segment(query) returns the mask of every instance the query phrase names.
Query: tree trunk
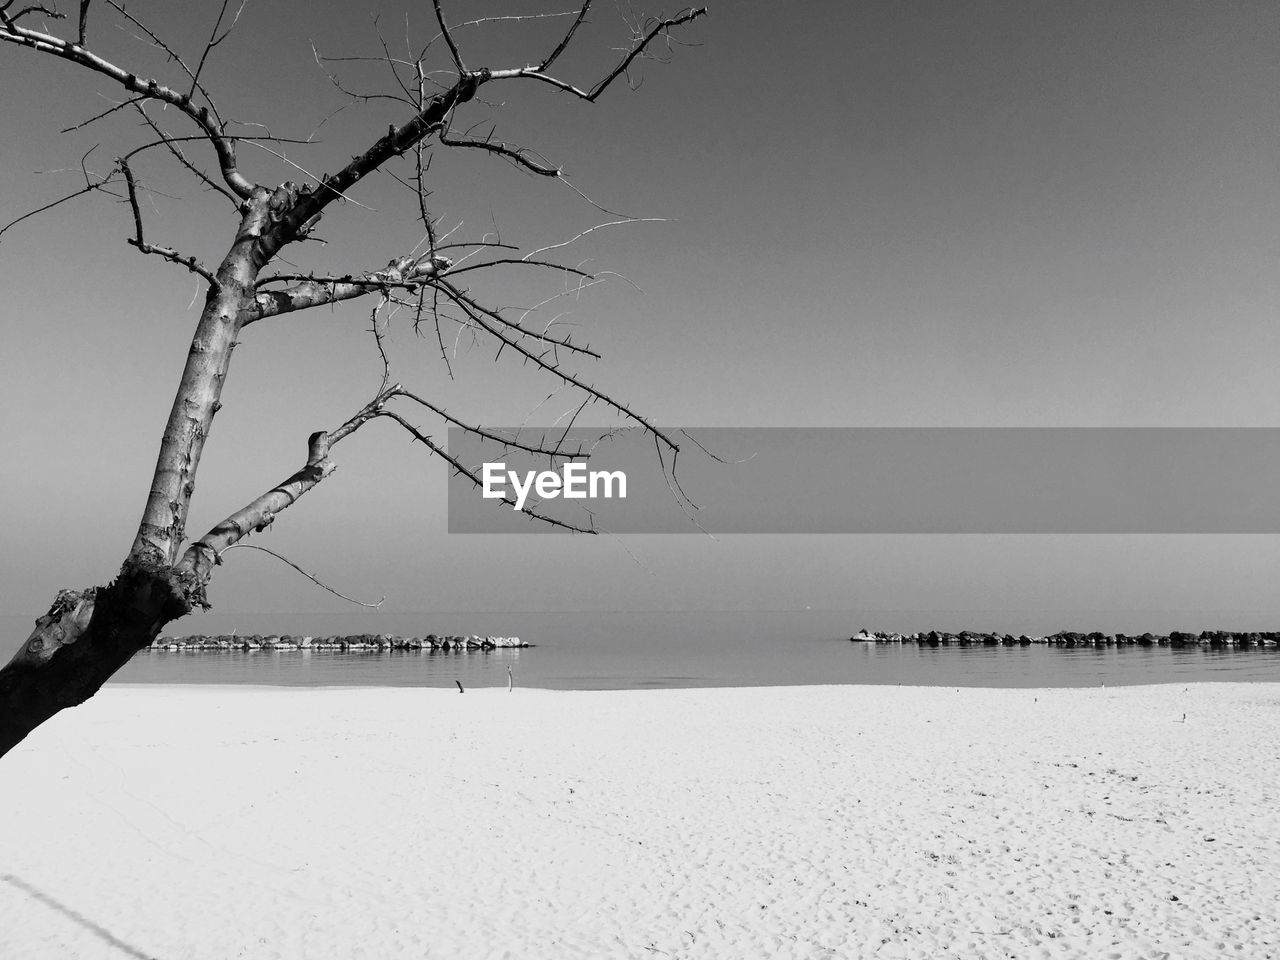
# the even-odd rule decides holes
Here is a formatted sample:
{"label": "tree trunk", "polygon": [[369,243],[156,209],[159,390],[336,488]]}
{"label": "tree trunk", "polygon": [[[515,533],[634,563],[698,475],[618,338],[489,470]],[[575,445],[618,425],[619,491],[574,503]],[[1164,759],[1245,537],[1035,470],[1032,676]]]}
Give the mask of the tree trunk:
{"label": "tree trunk", "polygon": [[114,583],[81,591],[63,590],[10,663],[0,671],[0,757],[22,741],[32,730],[64,708],[80,704],[94,694],[131,656],[151,643],[165,624],[188,613],[192,607],[186,596],[186,587],[166,568],[128,560]]}
{"label": "tree trunk", "polygon": [[260,188],[244,204],[235,240],[220,265],[197,324],[163,437],[146,505],[135,540],[116,580],[106,587],[62,591],[14,658],[0,672],[0,757],[9,751],[37,726],[61,710],[84,702],[135,653],[152,643],[164,625],[205,604],[204,589],[212,564],[196,572],[178,562],[185,535],[186,518],[204,445],[217,409],[238,333],[255,302],[255,284],[260,271],[281,246],[275,228],[281,215],[296,201],[297,187],[289,183],[273,192]]}
{"label": "tree trunk", "polygon": [[260,187],[242,206],[242,218],[234,241],[217,271],[215,284],[210,288],[191,345],[163,436],[144,513],[129,556],[169,565],[176,563],[184,540],[186,519],[203,447],[220,404],[220,398],[239,331],[255,306],[256,282],[261,269],[281,246],[273,227],[297,198],[297,187],[290,182],[272,193]]}

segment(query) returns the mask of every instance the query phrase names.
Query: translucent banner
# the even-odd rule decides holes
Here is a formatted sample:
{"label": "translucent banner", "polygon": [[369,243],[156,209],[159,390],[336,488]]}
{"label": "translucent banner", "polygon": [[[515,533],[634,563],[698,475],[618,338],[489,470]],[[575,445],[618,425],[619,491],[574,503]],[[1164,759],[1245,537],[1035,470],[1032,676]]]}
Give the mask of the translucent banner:
{"label": "translucent banner", "polygon": [[[450,428],[447,449],[465,473],[451,468],[448,511],[450,533],[553,533],[572,527],[621,533],[1278,533],[1280,527],[1280,428],[660,428],[680,448],[677,456],[642,430],[524,428],[486,428],[505,443]],[[542,448],[566,450],[576,455],[550,457],[530,451]],[[530,510],[564,524],[558,527],[530,518]]]}

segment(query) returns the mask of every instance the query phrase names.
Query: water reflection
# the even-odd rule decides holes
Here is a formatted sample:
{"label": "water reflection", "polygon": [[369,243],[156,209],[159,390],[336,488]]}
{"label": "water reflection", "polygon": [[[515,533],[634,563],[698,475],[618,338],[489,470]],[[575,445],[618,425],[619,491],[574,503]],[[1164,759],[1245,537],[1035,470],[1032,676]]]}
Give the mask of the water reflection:
{"label": "water reflection", "polygon": [[856,643],[870,663],[867,672],[871,683],[891,682],[969,686],[1011,686],[1015,687],[1116,685],[1207,681],[1280,681],[1280,652],[1273,649],[1243,649],[1196,647],[1175,648],[1154,646],[1060,647],[1036,644],[1028,646],[989,645],[936,647],[927,645]]}
{"label": "water reflection", "polygon": [[455,680],[466,686],[487,686],[507,683],[508,667],[514,674],[522,650],[515,648],[489,651],[395,650],[242,650],[238,649],[207,651],[187,649],[179,651],[145,650],[135,656],[115,678],[117,682],[148,683],[252,684],[296,686],[455,686]]}

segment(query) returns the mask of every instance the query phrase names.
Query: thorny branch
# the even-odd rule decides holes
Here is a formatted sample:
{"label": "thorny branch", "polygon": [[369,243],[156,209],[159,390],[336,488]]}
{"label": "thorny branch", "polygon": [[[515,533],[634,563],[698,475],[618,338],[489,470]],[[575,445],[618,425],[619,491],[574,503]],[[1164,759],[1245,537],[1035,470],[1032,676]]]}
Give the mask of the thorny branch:
{"label": "thorny branch", "polygon": [[551,460],[560,458],[585,459],[591,455],[580,446],[572,450],[564,448],[565,437],[555,444],[548,446],[524,443],[517,438],[500,436],[480,426],[466,423],[451,415],[445,410],[425,399],[396,385],[387,391],[387,398],[403,397],[415,402],[434,413],[447,422],[472,434],[502,444],[505,448],[519,450],[536,455],[545,456]]}
{"label": "thorny branch", "polygon": [[[672,42],[669,32],[672,28],[689,23],[705,15],[708,8],[690,8],[672,18],[650,18],[647,30],[638,31],[633,35],[631,47],[611,72],[586,90],[545,72],[551,60],[538,67],[527,66],[508,70],[493,71],[491,79],[527,78],[548,84],[587,101],[593,102],[621,76],[625,74],[636,59],[647,55],[650,44],[660,37]],[[577,26],[576,21],[564,42],[566,46]],[[558,56],[561,51],[558,47],[553,56]]]}
{"label": "thorny branch", "polygon": [[80,162],[81,170],[85,178],[85,187],[84,187],[22,215],[0,228],[0,237],[11,228],[24,221],[68,201],[91,192],[100,191],[116,195],[106,188],[108,184],[114,182],[115,175],[120,172],[118,165],[106,174],[94,181],[85,166],[85,162],[90,154],[95,150],[96,146],[87,151],[82,157]]}
{"label": "thorny branch", "polygon": [[226,133],[221,123],[207,105],[197,105],[190,94],[180,93],[154,79],[145,79],[102,58],[80,44],[20,25],[17,21],[26,11],[11,15],[0,7],[0,39],[37,51],[62,58],[112,79],[131,93],[138,94],[170,104],[190,118],[200,129],[215,151],[224,181],[234,194],[243,199],[251,197],[255,186],[238,172],[235,154],[235,138]]}
{"label": "thorny branch", "polygon": [[206,90],[200,86],[196,74],[192,72],[178,54],[149,27],[126,9],[124,5],[114,0],[104,0],[107,4],[144,32],[151,43],[164,52],[169,60],[177,64],[179,68],[192,82],[192,90],[188,96],[193,95],[196,91],[200,92],[208,104],[215,118],[222,120],[218,116],[216,106]]}
{"label": "thorny branch", "polygon": [[570,44],[575,33],[586,17],[592,4],[592,0],[585,0],[581,7],[575,20],[569,29],[551,52],[541,63],[538,68],[539,72],[544,72],[554,63]]}
{"label": "thorny branch", "polygon": [[[592,0],[557,16],[573,16],[572,22],[546,56],[532,65],[504,69],[468,68],[439,0],[433,0],[433,11],[456,76],[451,83],[438,83],[424,66],[426,47],[414,62],[396,59],[379,33],[384,56],[403,95],[390,98],[413,104],[413,117],[394,126],[336,173],[314,177],[315,186],[277,190],[284,204],[272,213],[262,242],[268,260],[289,242],[306,238],[330,202],[350,198],[351,188],[393,159],[409,154],[413,165],[409,180],[387,171],[415,193],[418,217],[426,233],[426,252],[392,260],[384,270],[341,276],[282,273],[258,280],[239,319],[240,328],[269,317],[376,294],[375,331],[384,360],[384,380],[376,399],[332,433],[314,434],[303,469],[229,518],[188,549],[182,562],[190,566],[211,551],[213,556],[250,532],[259,529],[332,471],[329,448],[371,419],[390,418],[428,448],[448,458],[429,436],[385,405],[397,398],[412,402],[449,423],[494,440],[482,427],[466,424],[419,395],[389,383],[389,366],[377,321],[378,308],[391,304],[415,305],[419,322],[426,311],[434,317],[442,354],[448,360],[439,324],[446,318],[496,339],[499,358],[506,349],[586,395],[581,408],[598,401],[639,425],[676,456],[678,444],[632,408],[561,365],[560,350],[596,358],[596,351],[550,333],[554,318],[541,331],[523,324],[533,307],[516,320],[487,305],[454,279],[464,273],[503,266],[528,266],[556,271],[578,280],[577,292],[602,278],[575,266],[558,263],[545,256],[606,225],[640,220],[628,217],[592,227],[561,243],[546,245],[527,254],[456,265],[441,252],[451,247],[513,249],[509,244],[485,242],[443,244],[428,204],[429,138],[444,146],[477,149],[497,155],[536,175],[563,180],[562,171],[529,149],[497,139],[493,127],[483,138],[453,137],[449,132],[459,108],[474,99],[481,86],[498,80],[531,80],[594,102],[659,42],[674,43],[670,31],[705,15],[705,8],[690,8],[674,16],[651,19],[637,30],[615,66],[590,86],[580,86],[549,72],[566,52],[592,9]],[[86,173],[86,187],[44,208],[110,185],[118,171],[123,178],[135,231],[129,242],[143,252],[177,263],[217,286],[217,276],[193,258],[145,240],[136,176],[129,161],[139,152],[162,144],[187,171],[234,202],[248,202],[263,190],[239,173],[235,155],[237,141],[274,140],[229,133],[199,78],[214,48],[228,37],[245,6],[242,0],[227,25],[232,0],[224,0],[193,70],[168,43],[117,0],[106,4],[139,29],[176,66],[190,86],[187,92],[139,76],[98,56],[85,47],[90,0],[80,0],[77,41],[68,41],[18,22],[38,12],[57,20],[57,12],[33,5],[10,13],[14,0],[0,4],[0,40],[65,59],[109,78],[123,87],[129,98],[77,126],[84,126],[132,105],[159,139],[125,154],[110,174],[95,181]],[[174,136],[161,128],[145,108],[151,99],[176,108],[199,128],[199,137]],[[185,140],[206,141],[213,147],[221,182],[204,172],[177,144]],[[562,451],[510,442],[518,448],[545,454],[570,455]],[[477,26],[497,18],[483,17],[457,26]],[[402,68],[413,71],[409,85],[400,77]],[[455,469],[477,481],[461,464],[450,461]],[[376,95],[348,94],[365,101]]]}
{"label": "thorny branch", "polygon": [[433,0],[433,5],[437,21],[449,50],[455,66],[460,74],[466,74],[466,69],[455,41],[448,26],[445,22],[440,0]]}
{"label": "thorny branch", "polygon": [[[226,125],[200,79],[214,50],[234,29],[246,0],[224,0],[193,70],[168,43],[124,8],[126,0],[106,0],[107,9],[139,30],[174,66],[178,83],[165,83],[109,61],[88,47],[90,0],[81,0],[68,38],[57,36],[48,24],[65,18],[47,1],[0,0],[0,41],[75,64],[123,89],[123,102],[78,125],[86,126],[134,105],[159,140],[125,153],[106,177],[85,176],[85,187],[70,196],[103,191],[122,179],[134,229],[130,244],[200,274],[211,283],[163,432],[141,522],[117,579],[105,587],[63,592],[14,660],[0,672],[0,755],[51,716],[88,698],[165,624],[206,603],[205,588],[220,554],[269,524],[335,470],[331,447],[372,420],[390,420],[476,485],[480,478],[391,405],[407,405],[483,437],[497,437],[391,382],[377,310],[405,305],[432,316],[447,365],[441,321],[497,342],[497,360],[506,349],[585,396],[577,412],[598,401],[640,426],[653,440],[665,473],[674,474],[677,443],[643,417],[562,364],[562,353],[597,354],[550,333],[557,317],[538,330],[524,324],[537,305],[512,319],[448,277],[455,264],[442,252],[456,245],[469,248],[455,272],[516,263],[514,257],[463,266],[461,262],[504,244],[449,244],[449,232],[438,236],[428,200],[429,147],[479,148],[577,189],[535,153],[489,136],[474,142],[453,139],[449,130],[469,103],[487,104],[479,90],[495,81],[528,80],[594,102],[641,59],[677,42],[670,31],[706,14],[700,7],[633,27],[630,43],[612,69],[590,86],[554,74],[592,8],[592,0],[579,0],[568,28],[542,60],[502,69],[467,65],[440,1],[432,4],[451,65],[445,72],[428,69],[424,59],[433,39],[416,59],[397,61],[383,42],[383,54],[399,88],[388,100],[405,102],[411,112],[334,174],[321,174],[313,186],[257,184],[239,171],[236,153],[239,143],[282,139],[245,136]],[[384,358],[383,378],[374,398],[336,429],[311,435],[303,467],[189,544],[186,529],[197,473],[241,330],[256,319],[361,296],[376,295],[374,334]],[[351,191],[374,171],[388,172],[398,157],[412,164],[412,174],[396,178],[416,191],[415,211],[427,236],[409,256],[393,260],[387,269],[345,278],[312,278],[301,267],[281,291],[260,280],[263,271],[289,244],[309,238],[322,213],[336,200],[358,201]],[[188,172],[238,203],[233,239],[212,274],[193,259],[145,240],[133,157],[162,144]],[[558,271],[578,284],[559,296],[571,296],[602,279],[546,257],[572,240],[527,253],[519,263]],[[194,124],[196,137],[175,136],[144,111],[149,100],[173,107]],[[209,144],[217,163],[210,176],[178,144],[187,139]],[[552,456],[575,455],[564,447],[565,432],[557,445],[501,439]],[[568,530],[595,532],[525,508],[525,515]],[[476,26],[502,19],[540,19],[535,15],[478,18],[461,25]]]}
{"label": "thorny branch", "polygon": [[362,601],[346,595],[327,584],[303,568],[286,557],[268,548],[258,545],[239,542],[226,547],[223,552],[234,549],[250,549],[265,553],[283,562],[326,591],[346,601],[368,608],[378,608],[386,600],[385,595],[375,602]]}
{"label": "thorny branch", "polygon": [[561,169],[533,158],[527,148],[513,147],[504,142],[492,140],[493,130],[483,139],[450,139],[447,134],[447,126],[439,131],[439,140],[444,146],[480,149],[505,158],[520,167],[537,175],[557,178],[562,176]]}
{"label": "thorny branch", "polygon": [[334,471],[336,464],[328,457],[332,446],[378,415],[387,398],[380,394],[332,432],[318,431],[309,437],[307,460],[299,470],[248,504],[233,513],[188,547],[177,566],[180,571],[191,576],[201,585],[207,581],[222,552],[252,533],[264,530],[274,522],[276,515],[291,505]]}
{"label": "thorny branch", "polygon": [[165,134],[146,111],[144,105],[136,100],[132,101],[143,120],[161,139],[165,147],[178,161],[182,165],[210,188],[228,198],[232,204],[238,208],[240,201],[229,190],[191,162],[177,145],[176,139]]}
{"label": "thorny branch", "polygon": [[[290,274],[277,274],[259,281],[259,289],[244,321],[245,326],[268,317],[357,298],[376,292],[385,293],[393,289],[415,289],[451,265],[450,259],[439,256],[427,256],[423,258],[406,257],[391,261],[384,270],[364,275],[320,278]],[[302,281],[282,290],[262,290],[263,284],[280,280]]]}
{"label": "thorny branch", "polygon": [[226,31],[219,35],[218,30],[225,16],[230,0],[223,0],[223,2],[208,41],[205,46],[195,72],[191,74],[192,86],[188,96],[199,88],[199,77],[210,53],[217,46],[229,35],[236,25],[248,1],[242,0],[239,7]]}
{"label": "thorny branch", "polygon": [[136,235],[126,241],[145,254],[153,254],[171,262],[181,265],[202,277],[213,286],[218,286],[219,282],[213,272],[202,265],[192,256],[183,256],[171,248],[152,245],[145,240],[134,175],[126,159],[121,158],[118,162],[127,186],[129,203],[132,211]]}
{"label": "thorny branch", "polygon": [[110,107],[76,124],[62,129],[59,133],[69,133],[86,127],[112,114],[117,111],[142,102],[148,98],[142,96],[136,96],[114,104]]}
{"label": "thorny branch", "polygon": [[[449,453],[431,438],[400,415],[392,411],[383,410],[379,415],[390,419],[397,423],[411,435],[415,441],[423,443],[431,452],[447,461],[457,474],[467,477],[478,488],[483,488],[483,481],[475,472]],[[503,502],[521,511],[532,519],[573,532],[596,534],[594,527],[584,527],[557,519],[527,506],[521,507],[513,497],[504,494]]]}
{"label": "thorny branch", "polygon": [[[459,473],[468,477],[478,486],[482,485],[480,478],[429,436],[398,413],[386,409],[387,404],[400,396],[428,408],[448,422],[508,447],[550,457],[577,458],[589,455],[580,448],[569,450],[562,441],[551,446],[527,444],[460,421],[396,383],[385,387],[366,405],[334,431],[313,433],[308,440],[308,458],[299,470],[248,504],[233,513],[188,547],[178,566],[179,571],[188,574],[201,584],[206,582],[225,551],[253,533],[261,532],[271,525],[277,516],[337,469],[329,454],[335,445],[372,420],[384,417],[394,421],[435,454],[443,458]],[[525,506],[522,510],[532,518],[576,532],[593,533],[593,529],[563,522]],[[516,501],[509,497],[504,500],[515,507]]]}

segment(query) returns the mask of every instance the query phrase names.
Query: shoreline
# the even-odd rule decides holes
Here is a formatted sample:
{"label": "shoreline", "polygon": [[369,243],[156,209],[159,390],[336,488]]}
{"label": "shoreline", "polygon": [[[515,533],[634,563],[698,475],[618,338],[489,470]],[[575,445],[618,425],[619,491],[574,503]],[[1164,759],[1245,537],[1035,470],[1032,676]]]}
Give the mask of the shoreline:
{"label": "shoreline", "polygon": [[100,957],[437,958],[826,957],[1262,957],[1280,941],[1273,892],[1280,881],[1280,812],[1268,798],[1280,767],[1268,735],[1280,718],[1280,684],[1216,682],[1097,688],[966,688],[862,685],[623,690],[316,688],[123,684],[54,719],[6,758],[0,797],[0,913],[20,920],[0,927],[0,955]]}

